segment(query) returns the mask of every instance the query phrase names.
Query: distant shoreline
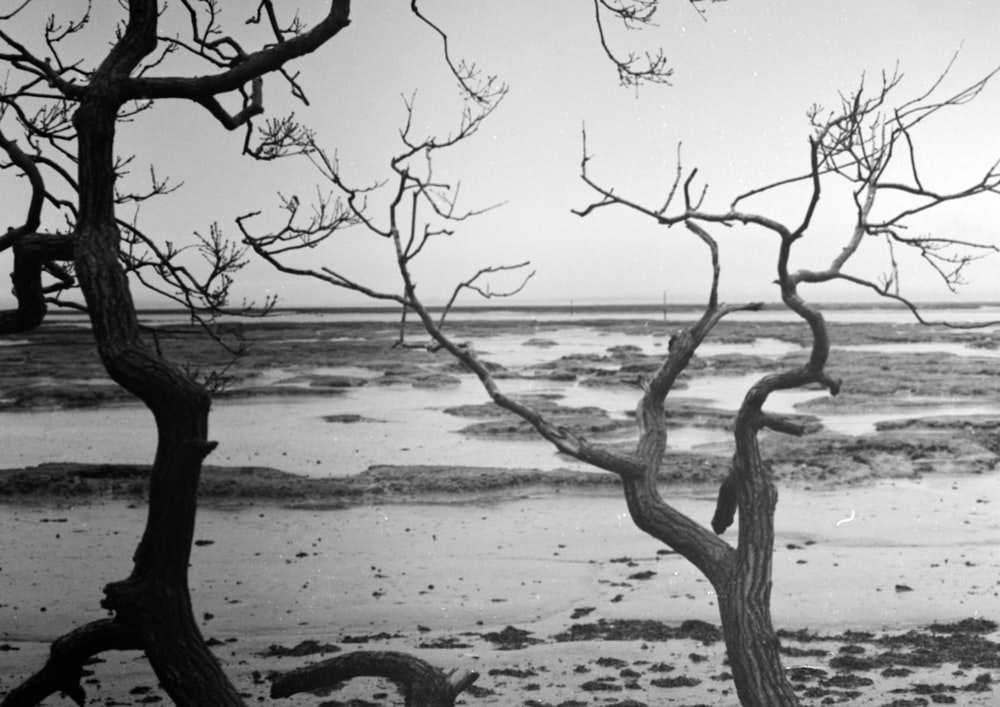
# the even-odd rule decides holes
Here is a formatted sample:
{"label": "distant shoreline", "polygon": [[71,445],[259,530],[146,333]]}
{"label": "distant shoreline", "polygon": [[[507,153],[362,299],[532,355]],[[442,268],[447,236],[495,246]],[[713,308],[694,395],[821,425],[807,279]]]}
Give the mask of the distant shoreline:
{"label": "distant shoreline", "polygon": [[[583,312],[594,313],[647,312],[652,313],[701,311],[705,306],[700,302],[680,303],[580,303],[565,303],[531,304],[501,304],[455,305],[450,311],[467,313],[514,312],[549,312],[560,313]],[[275,316],[290,314],[362,314],[366,313],[379,314],[399,313],[402,308],[398,305],[290,306],[277,306],[270,312]],[[875,301],[855,302],[834,301],[811,303],[824,311],[861,310],[866,311],[882,309],[896,311],[904,311],[908,308],[903,304],[891,301]],[[998,306],[999,302],[983,301],[966,302],[932,301],[915,303],[919,308],[932,311],[945,309],[972,310]],[[186,315],[189,311],[182,308],[158,307],[147,307],[137,309],[139,315],[165,316]],[[53,309],[50,314],[72,318],[85,318],[87,313],[76,310]],[[785,305],[779,301],[762,303],[765,310],[785,310]],[[442,305],[428,306],[429,312],[440,313],[445,309]]]}

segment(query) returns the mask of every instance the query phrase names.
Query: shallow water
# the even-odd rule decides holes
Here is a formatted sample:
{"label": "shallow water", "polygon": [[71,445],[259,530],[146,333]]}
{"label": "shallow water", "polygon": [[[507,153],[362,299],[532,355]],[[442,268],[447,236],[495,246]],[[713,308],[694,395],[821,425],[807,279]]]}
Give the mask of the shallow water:
{"label": "shallow water", "polygon": [[[438,389],[413,388],[408,386],[376,386],[353,388],[329,397],[287,397],[216,401],[211,419],[211,437],[221,444],[207,461],[214,464],[268,466],[311,476],[342,476],[356,474],[375,464],[436,464],[517,467],[551,469],[564,467],[586,470],[587,466],[558,455],[549,444],[540,440],[498,440],[467,438],[457,431],[476,420],[445,414],[445,407],[489,402],[475,378],[465,375],[459,385]],[[98,409],[0,413],[0,424],[6,432],[6,443],[0,451],[0,466],[7,468],[58,461],[149,463],[155,451],[155,428],[150,414],[140,406],[122,405]],[[635,408],[640,396],[639,389],[583,387],[573,383],[518,379],[500,382],[508,394],[549,394],[562,396],[559,402],[570,407],[598,406],[621,420]],[[735,410],[755,375],[729,377],[711,376],[695,379],[688,390],[678,391],[678,397],[698,400],[716,409]],[[847,434],[873,432],[876,421],[917,416],[918,412],[881,412],[852,415],[825,414],[824,423],[830,430]],[[730,434],[724,430],[688,427],[670,430],[668,444],[675,450],[730,441]],[[793,413],[795,404],[823,394],[818,391],[787,391],[775,395],[766,408],[777,413]],[[995,406],[953,406],[920,409],[919,415],[998,413]],[[361,415],[363,422],[327,422],[325,416]],[[358,374],[353,368],[324,369],[330,375]],[[634,439],[634,433],[626,431],[618,439]]]}
{"label": "shallow water", "polygon": [[890,355],[897,354],[929,354],[940,353],[966,357],[1000,358],[1000,349],[992,349],[972,347],[958,342],[906,342],[906,343],[872,344],[834,346],[833,351],[877,352]]}
{"label": "shallow water", "polygon": [[[476,341],[476,350],[482,358],[499,363],[512,368],[534,366],[565,356],[608,356],[612,348],[632,345],[645,355],[667,355],[668,337],[665,332],[656,331],[641,335],[610,331],[601,333],[585,327],[539,331],[535,334],[510,334],[482,337]],[[706,341],[698,347],[697,355],[703,358],[720,355],[742,354],[777,358],[802,349],[796,344],[771,338],[761,338],[749,343],[733,343]],[[529,344],[533,339],[554,342],[555,346],[541,346]]]}
{"label": "shallow water", "polygon": [[771,338],[760,338],[748,343],[738,343],[716,342],[709,340],[698,346],[697,355],[701,357],[708,357],[720,355],[731,355],[738,354],[759,356],[777,359],[788,354],[804,350],[798,344]]}
{"label": "shallow water", "polygon": [[[530,333],[516,333],[479,337],[475,342],[475,350],[481,358],[512,368],[534,366],[565,356],[606,356],[611,348],[619,346],[635,346],[647,355],[666,350],[667,336],[663,331],[652,332],[647,335],[637,335],[618,332],[601,332],[585,327],[569,327],[571,328],[548,329]],[[531,344],[533,340],[554,343],[548,346]]]}
{"label": "shallow water", "polygon": [[962,417],[982,415],[1000,416],[1000,406],[956,403],[952,405],[933,406],[904,410],[898,412],[884,411],[843,415],[831,414],[822,416],[823,426],[832,432],[848,435],[861,435],[874,433],[878,422],[912,419],[919,417]]}
{"label": "shallow water", "polygon": [[[678,391],[677,395],[692,398],[705,399],[711,407],[728,410],[737,410],[747,392],[763,376],[755,373],[736,376],[702,376],[691,381],[687,389]],[[787,390],[778,391],[771,395],[764,407],[765,411],[781,414],[792,414],[796,412],[795,405],[819,397],[825,397],[825,392],[814,390]]]}
{"label": "shallow water", "polygon": [[[363,401],[349,394],[325,399],[295,397],[215,403],[211,417],[210,436],[220,444],[206,462],[210,464],[267,466],[310,476],[343,476],[357,473],[375,464],[456,464],[550,469],[574,465],[557,457],[548,445],[540,441],[498,443],[462,438],[454,432],[470,422],[441,412],[445,406],[486,401],[471,385],[462,390],[448,391],[434,397],[435,408],[424,407],[429,391],[400,388],[365,388]],[[156,436],[152,416],[141,406],[123,405],[103,409],[0,414],[7,441],[0,453],[0,467],[7,468],[51,462],[124,463],[149,464],[155,451]],[[325,422],[324,415],[363,414],[375,421],[351,423]],[[67,445],[67,439],[80,442]]]}
{"label": "shallow water", "polygon": [[[445,414],[447,407],[488,402],[488,397],[473,376],[463,376],[460,384],[437,389],[415,388],[408,386],[372,386],[347,389],[329,397],[283,397],[216,401],[210,421],[210,436],[221,444],[207,461],[215,464],[268,466],[311,476],[341,476],[355,474],[375,464],[428,464],[587,469],[584,465],[558,455],[550,444],[540,440],[498,440],[467,438],[457,431],[477,420]],[[121,405],[95,409],[0,413],[0,424],[6,432],[6,443],[0,451],[0,466],[5,468],[59,461],[149,463],[155,451],[156,434],[151,415],[138,405]],[[561,396],[560,402],[569,407],[598,406],[620,420],[635,408],[642,392],[638,389],[585,387],[572,383],[541,380],[516,379],[500,382],[507,394],[548,394]],[[750,377],[705,377],[681,393],[721,409],[735,409]],[[670,446],[679,449],[723,441],[729,436],[724,431],[689,428],[670,431]],[[324,416],[361,415],[363,422],[326,422]],[[357,374],[352,368],[324,369],[328,375]],[[261,377],[264,382],[288,377],[286,370]],[[775,407],[776,411],[790,410],[794,394]]]}
{"label": "shallow water", "polygon": [[[476,421],[444,413],[447,407],[488,402],[488,397],[474,376],[462,375],[460,384],[436,389],[373,385],[334,390],[329,396],[220,400],[214,404],[210,433],[221,444],[207,461],[214,464],[267,466],[312,476],[352,475],[376,464],[434,464],[542,468],[589,468],[558,455],[552,446],[540,440],[499,440],[466,438],[457,431]],[[155,429],[150,415],[142,406],[123,405],[97,409],[0,413],[6,440],[0,451],[0,467],[16,467],[55,461],[149,463],[155,451]],[[570,355],[605,356],[613,346],[634,346],[648,354],[664,354],[667,340],[661,332],[646,334],[603,333],[582,326],[545,331],[482,337],[475,343],[482,357],[516,370]],[[618,420],[632,414],[642,394],[638,387],[591,387],[569,382],[534,379],[499,380],[505,393],[558,396],[560,404],[570,407],[599,407]],[[880,411],[846,415],[824,411],[820,416],[828,430],[853,435],[873,432],[878,421],[933,415],[1000,414],[1000,406],[959,403],[928,408]],[[749,388],[761,377],[757,373],[733,376],[698,376],[671,397],[692,400],[716,409],[735,411]],[[698,352],[702,356],[742,353],[777,358],[800,349],[797,345],[773,339],[761,339],[749,344],[707,342]],[[938,351],[959,355],[1000,357],[1000,352],[947,343],[911,343],[845,347],[841,350],[869,350],[887,354]],[[730,434],[724,430],[687,427],[670,431],[669,444],[675,450],[730,441]],[[779,414],[797,413],[796,405],[827,394],[816,389],[776,392],[765,408]],[[310,374],[373,379],[381,374],[360,365],[318,368]],[[252,386],[268,385],[302,375],[302,371],[273,369],[247,382]],[[328,416],[361,416],[359,422],[327,422]],[[558,342],[553,346],[524,345],[534,337]],[[623,431],[619,440],[635,438],[631,431]]]}

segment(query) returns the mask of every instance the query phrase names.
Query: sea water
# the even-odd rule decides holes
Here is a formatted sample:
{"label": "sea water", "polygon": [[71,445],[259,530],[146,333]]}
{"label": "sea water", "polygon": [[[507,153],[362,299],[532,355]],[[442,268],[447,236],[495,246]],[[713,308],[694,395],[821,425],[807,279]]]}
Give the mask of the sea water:
{"label": "sea water", "polygon": [[[215,400],[210,421],[210,437],[220,443],[208,464],[267,466],[310,476],[347,476],[379,464],[489,466],[549,469],[587,467],[561,455],[541,439],[478,439],[458,432],[476,420],[445,413],[449,407],[490,402],[475,376],[462,375],[459,384],[435,388],[371,385],[349,388],[328,396],[276,396]],[[152,417],[140,404],[121,404],[92,409],[0,413],[6,441],[0,451],[0,469],[57,461],[100,463],[149,463],[154,454],[156,435]],[[571,323],[561,311],[563,326],[538,333],[505,333],[477,338],[474,344],[482,357],[511,369],[524,369],[568,355],[604,355],[615,346],[633,346],[647,355],[666,355],[666,337],[659,335],[624,333],[591,328],[585,323],[594,313],[575,313]],[[642,394],[638,386],[592,387],[574,382],[527,378],[498,381],[502,389],[510,395],[539,394],[554,397],[565,407],[597,406],[618,420],[631,416]],[[694,376],[686,388],[671,394],[719,410],[735,412],[749,387],[759,379],[759,374]],[[698,350],[701,357],[741,353],[777,359],[801,349],[795,344],[774,339],[759,339],[750,343],[707,342]],[[823,411],[819,416],[829,430],[847,434],[871,433],[879,421],[911,417],[914,413],[888,411],[846,415]],[[847,346],[842,349],[891,353],[932,352],[998,357],[1000,352],[945,342]],[[731,434],[722,429],[689,426],[670,430],[668,444],[675,450],[729,442]],[[353,366],[300,371],[269,370],[254,381],[255,385],[274,383],[304,373],[372,378],[371,370]],[[826,394],[818,390],[793,390],[773,394],[765,409],[782,415],[799,412],[797,405]],[[907,313],[901,310],[836,309],[827,318],[842,321],[906,321]],[[998,406],[960,402],[924,410],[920,414],[1000,414]],[[935,317],[1000,318],[1000,309],[984,308],[933,312]],[[279,315],[321,323],[355,317],[360,313],[319,312]],[[522,310],[499,310],[478,314],[497,321],[526,315]],[[780,310],[736,315],[780,319],[788,314]],[[616,439],[634,439],[636,433],[622,433]]]}

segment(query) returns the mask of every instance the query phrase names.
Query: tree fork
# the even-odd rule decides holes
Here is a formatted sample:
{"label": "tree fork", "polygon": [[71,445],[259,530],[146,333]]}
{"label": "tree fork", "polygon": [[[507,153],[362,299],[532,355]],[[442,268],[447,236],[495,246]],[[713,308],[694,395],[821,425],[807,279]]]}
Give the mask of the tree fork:
{"label": "tree fork", "polygon": [[133,575],[129,579],[107,585],[104,605],[115,610],[116,616],[139,634],[148,661],[173,702],[178,705],[243,705],[244,701],[232,685],[206,644],[193,615],[190,596],[186,582],[171,581],[158,577],[139,579]]}

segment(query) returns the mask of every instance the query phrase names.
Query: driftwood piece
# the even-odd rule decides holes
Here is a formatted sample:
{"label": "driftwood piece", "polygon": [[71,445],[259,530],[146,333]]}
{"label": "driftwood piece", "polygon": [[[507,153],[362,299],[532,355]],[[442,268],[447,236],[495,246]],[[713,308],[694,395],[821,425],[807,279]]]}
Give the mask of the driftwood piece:
{"label": "driftwood piece", "polygon": [[341,655],[285,673],[273,682],[270,695],[274,698],[283,698],[302,692],[308,692],[328,687],[355,677],[370,676],[387,678],[399,686],[404,696],[406,707],[453,707],[457,696],[475,682],[479,675],[472,670],[461,674],[447,673],[414,656],[405,653],[388,651],[356,651]]}
{"label": "driftwood piece", "polygon": [[83,665],[90,657],[109,650],[136,650],[142,648],[138,635],[129,627],[113,619],[104,619],[84,625],[59,638],[52,643],[49,657],[44,667],[21,684],[13,688],[0,703],[5,707],[27,707],[36,705],[54,693],[61,692],[82,707],[87,700],[82,684]]}

